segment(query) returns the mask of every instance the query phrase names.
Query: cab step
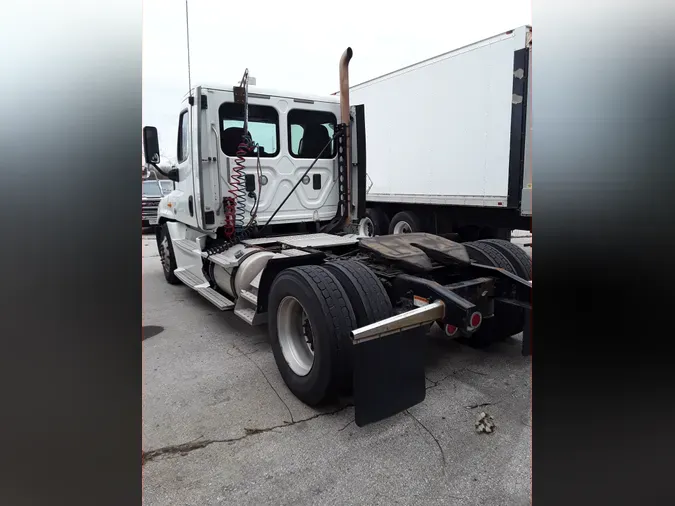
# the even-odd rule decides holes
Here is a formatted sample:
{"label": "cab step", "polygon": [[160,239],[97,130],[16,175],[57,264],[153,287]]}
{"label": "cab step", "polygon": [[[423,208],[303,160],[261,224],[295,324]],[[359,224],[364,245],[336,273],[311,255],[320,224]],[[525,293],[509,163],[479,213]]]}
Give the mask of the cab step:
{"label": "cab step", "polygon": [[187,239],[180,239],[172,241],[173,246],[179,248],[184,251],[190,253],[201,253],[200,249],[198,245],[195,241]]}
{"label": "cab step", "polygon": [[235,303],[216,291],[210,287],[208,283],[193,273],[183,268],[179,268],[174,271],[174,274],[187,286],[196,291],[220,310],[222,311],[234,309]]}
{"label": "cab step", "polygon": [[257,306],[257,295],[247,290],[242,289],[239,295],[241,297],[249,302],[255,306],[253,307]]}
{"label": "cab step", "polygon": [[196,290],[199,287],[209,287],[208,283],[203,279],[186,269],[180,267],[174,270],[175,276],[179,278],[184,284],[191,288]]}
{"label": "cab step", "polygon": [[234,312],[235,315],[239,317],[250,325],[254,325],[254,322],[256,314],[256,310],[251,308],[237,308]]}
{"label": "cab step", "polygon": [[199,288],[195,290],[220,310],[222,311],[229,310],[233,310],[235,306],[234,302],[230,300],[210,287],[204,288]]}

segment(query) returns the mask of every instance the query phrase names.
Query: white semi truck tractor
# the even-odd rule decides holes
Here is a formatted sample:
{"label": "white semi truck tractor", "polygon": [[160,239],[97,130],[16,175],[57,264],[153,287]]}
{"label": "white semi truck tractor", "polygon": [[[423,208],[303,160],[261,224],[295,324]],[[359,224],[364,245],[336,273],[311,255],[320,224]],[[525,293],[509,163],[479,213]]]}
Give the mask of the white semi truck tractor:
{"label": "white semi truck tractor", "polygon": [[[353,53],[349,47],[340,58],[340,96],[314,96],[248,86],[248,70],[237,86],[201,85],[189,90],[178,112],[177,166],[164,174],[176,183],[175,190],[161,199],[158,212],[157,242],[166,282],[190,287],[221,311],[230,311],[250,325],[267,325],[275,361],[283,380],[294,395],[311,406],[345,395],[353,396],[356,422],[359,426],[378,421],[425,400],[424,353],[428,329],[438,323],[446,334],[479,346],[525,331],[523,354],[530,354],[530,338],[526,328],[531,312],[531,261],[505,241],[459,243],[424,232],[366,238],[357,233],[357,225],[366,212],[366,106],[349,103],[348,65]],[[157,130],[147,125],[143,130],[145,160],[161,172]]]}

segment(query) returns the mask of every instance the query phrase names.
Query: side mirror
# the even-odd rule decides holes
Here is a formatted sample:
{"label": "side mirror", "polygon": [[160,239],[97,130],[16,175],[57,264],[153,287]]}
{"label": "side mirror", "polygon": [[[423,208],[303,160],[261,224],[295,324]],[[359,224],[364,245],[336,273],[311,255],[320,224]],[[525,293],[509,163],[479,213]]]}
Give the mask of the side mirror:
{"label": "side mirror", "polygon": [[156,128],[151,126],[147,126],[143,128],[143,142],[145,162],[151,164],[158,164],[160,160],[158,133]]}

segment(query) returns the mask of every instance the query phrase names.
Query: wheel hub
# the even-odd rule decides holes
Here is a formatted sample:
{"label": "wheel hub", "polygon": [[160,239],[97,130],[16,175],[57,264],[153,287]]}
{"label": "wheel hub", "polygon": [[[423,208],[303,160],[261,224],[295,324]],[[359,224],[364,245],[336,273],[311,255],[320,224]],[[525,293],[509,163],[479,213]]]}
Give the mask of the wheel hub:
{"label": "wheel hub", "polygon": [[308,318],[303,313],[303,334],[305,338],[307,345],[312,353],[314,352],[314,346],[312,329],[311,324]]}
{"label": "wheel hub", "polygon": [[291,370],[299,376],[306,376],[311,371],[314,361],[314,338],[311,323],[304,309],[298,300],[291,296],[286,296],[281,301],[277,310],[277,326],[278,338],[282,353]]}
{"label": "wheel hub", "polygon": [[410,224],[404,221],[402,221],[395,224],[394,229],[394,234],[401,234],[412,233],[412,228]]}
{"label": "wheel hub", "polygon": [[360,221],[359,226],[359,235],[369,237],[374,237],[374,225],[371,219],[366,217]]}

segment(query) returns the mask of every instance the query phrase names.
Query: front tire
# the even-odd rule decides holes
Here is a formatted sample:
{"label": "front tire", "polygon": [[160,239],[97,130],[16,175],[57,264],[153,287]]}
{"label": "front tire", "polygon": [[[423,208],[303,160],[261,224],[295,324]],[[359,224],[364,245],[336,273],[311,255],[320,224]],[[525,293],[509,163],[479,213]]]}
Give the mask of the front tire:
{"label": "front tire", "polygon": [[167,225],[166,223],[158,227],[157,236],[157,244],[165,278],[168,283],[176,286],[182,282],[175,276],[174,272],[177,267],[171,240]]}
{"label": "front tire", "polygon": [[275,279],[270,289],[269,300],[269,334],[274,357],[283,380],[296,397],[310,406],[315,406],[343,391],[351,381],[349,362],[350,332],[356,325],[355,315],[344,288],[328,270],[320,266],[301,266],[283,270]]}

